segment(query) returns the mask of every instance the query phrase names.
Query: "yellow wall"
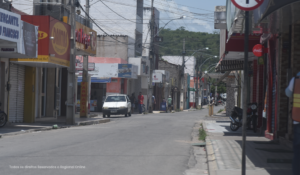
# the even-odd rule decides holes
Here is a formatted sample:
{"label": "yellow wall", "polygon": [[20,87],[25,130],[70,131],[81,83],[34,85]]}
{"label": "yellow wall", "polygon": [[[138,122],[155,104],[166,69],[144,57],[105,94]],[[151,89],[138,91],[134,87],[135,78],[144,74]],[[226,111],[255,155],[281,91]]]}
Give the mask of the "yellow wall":
{"label": "yellow wall", "polygon": [[36,69],[35,67],[31,67],[25,66],[25,78],[24,103],[24,122],[29,123],[33,123],[35,120],[35,85]]}

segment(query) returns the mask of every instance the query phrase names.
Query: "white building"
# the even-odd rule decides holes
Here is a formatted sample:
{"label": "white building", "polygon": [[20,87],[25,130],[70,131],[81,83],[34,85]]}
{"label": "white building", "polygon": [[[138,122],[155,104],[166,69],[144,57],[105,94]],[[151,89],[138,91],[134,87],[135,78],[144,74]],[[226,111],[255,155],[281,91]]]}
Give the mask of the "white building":
{"label": "white building", "polygon": [[[195,58],[194,56],[185,56],[185,68],[184,73],[188,73],[191,77],[194,76],[195,66],[196,63]],[[182,62],[183,56],[163,56],[162,59],[169,62],[170,63],[178,65],[182,65],[183,61]]]}
{"label": "white building", "polygon": [[[124,0],[114,0],[113,2],[105,1],[100,1],[96,3],[91,2],[92,5],[90,9],[90,15],[94,20],[106,33],[101,30],[95,25],[93,29],[97,31],[98,34],[103,35],[107,34],[112,35],[126,35],[134,39],[135,43],[128,43],[135,46],[135,56],[142,56],[142,46],[143,24],[143,0],[126,0],[126,4]],[[112,43],[107,42],[108,45]]]}

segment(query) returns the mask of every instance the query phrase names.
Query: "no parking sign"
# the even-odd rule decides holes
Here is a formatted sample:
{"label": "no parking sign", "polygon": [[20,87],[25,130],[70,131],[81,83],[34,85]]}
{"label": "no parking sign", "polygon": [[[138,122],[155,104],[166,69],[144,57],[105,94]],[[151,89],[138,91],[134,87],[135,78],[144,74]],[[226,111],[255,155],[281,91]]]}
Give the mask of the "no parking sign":
{"label": "no parking sign", "polygon": [[265,0],[231,0],[234,5],[238,8],[245,11],[251,11],[259,7],[264,1]]}

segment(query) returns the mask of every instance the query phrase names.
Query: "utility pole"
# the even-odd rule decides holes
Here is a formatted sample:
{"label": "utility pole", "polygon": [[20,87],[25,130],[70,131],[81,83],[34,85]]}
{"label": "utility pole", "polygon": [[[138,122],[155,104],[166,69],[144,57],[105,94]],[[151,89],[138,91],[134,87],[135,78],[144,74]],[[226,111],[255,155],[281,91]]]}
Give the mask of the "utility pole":
{"label": "utility pole", "polygon": [[[82,83],[86,83],[87,84],[86,87],[90,88],[88,84],[88,55],[83,55],[83,68],[82,79]],[[87,118],[88,116],[88,106],[89,100],[88,96],[91,94],[87,93],[86,93],[87,95],[85,103],[81,102],[80,105],[80,109],[84,109],[85,112],[81,112],[80,114],[80,118]],[[89,28],[90,21],[89,20],[89,0],[86,0],[86,4],[85,8],[86,14],[85,13],[86,19],[86,24]],[[88,93],[88,90],[87,91]]]}
{"label": "utility pole", "polygon": [[71,34],[70,43],[71,49],[70,60],[70,64],[68,70],[68,75],[67,94],[67,100],[66,104],[67,108],[66,115],[66,123],[70,125],[74,124],[75,122],[75,87],[77,84],[75,81],[75,66],[76,52],[75,33],[76,26],[75,19],[75,4],[76,0],[71,0],[71,11],[70,16]]}
{"label": "utility pole", "polygon": [[[151,19],[150,23],[151,37],[149,53],[150,65],[150,84],[149,91],[150,91],[149,108],[150,109],[149,112],[152,112],[152,105],[151,106],[150,104],[152,104],[152,97],[153,92],[152,81],[153,71],[155,68],[155,64],[156,58],[155,60],[154,43],[154,10],[153,6],[154,0],[152,0],[151,3]],[[149,95],[148,93],[147,96]]]}
{"label": "utility pole", "polygon": [[[185,56],[186,52],[185,47],[185,37],[183,40],[183,44],[182,59],[182,64],[181,77],[180,75],[181,80],[180,95],[180,104],[179,108],[181,108],[182,105],[183,108],[181,109],[185,108],[183,107],[184,101],[183,103],[184,97],[183,93],[184,85],[184,77],[185,61]],[[182,98],[182,102],[181,100]]]}

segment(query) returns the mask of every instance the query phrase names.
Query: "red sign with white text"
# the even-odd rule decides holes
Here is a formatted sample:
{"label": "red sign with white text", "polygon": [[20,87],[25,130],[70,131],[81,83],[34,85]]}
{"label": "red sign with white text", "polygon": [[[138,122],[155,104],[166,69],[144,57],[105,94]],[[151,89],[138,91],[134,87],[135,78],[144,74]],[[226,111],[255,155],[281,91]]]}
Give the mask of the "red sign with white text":
{"label": "red sign with white text", "polygon": [[253,49],[253,54],[258,57],[259,57],[263,56],[264,52],[264,48],[263,45],[259,44],[258,44],[254,46]]}

